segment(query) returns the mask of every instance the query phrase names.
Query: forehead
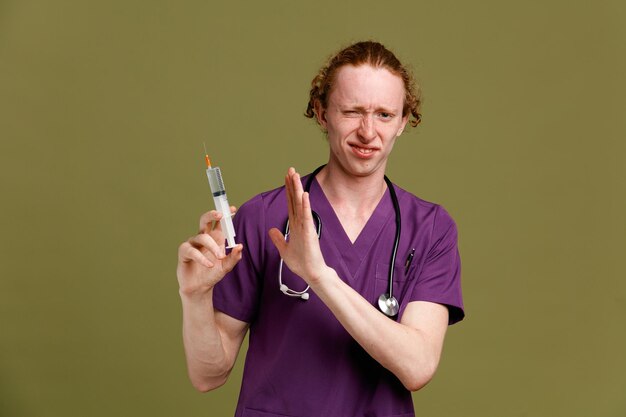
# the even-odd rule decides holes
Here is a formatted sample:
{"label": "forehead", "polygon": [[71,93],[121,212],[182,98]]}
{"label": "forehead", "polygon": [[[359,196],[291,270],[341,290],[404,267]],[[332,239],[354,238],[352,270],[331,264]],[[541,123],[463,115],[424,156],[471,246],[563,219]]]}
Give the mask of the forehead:
{"label": "forehead", "polygon": [[329,102],[341,106],[358,106],[368,108],[382,107],[392,109],[401,109],[404,103],[405,89],[402,79],[385,68],[377,68],[367,65],[356,66],[346,65],[337,70],[334,83],[329,96]]}

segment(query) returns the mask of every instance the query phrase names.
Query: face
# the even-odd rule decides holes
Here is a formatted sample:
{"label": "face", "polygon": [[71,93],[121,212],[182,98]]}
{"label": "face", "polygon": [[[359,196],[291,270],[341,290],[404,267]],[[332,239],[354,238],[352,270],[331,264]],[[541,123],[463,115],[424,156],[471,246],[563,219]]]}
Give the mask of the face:
{"label": "face", "polygon": [[377,173],[384,176],[387,160],[395,141],[406,125],[408,118],[402,116],[405,93],[404,83],[401,78],[383,68],[374,68],[368,65],[356,67],[347,65],[338,69],[334,85],[328,98],[327,108],[323,109],[319,103],[316,109],[317,118],[321,126],[326,129],[330,148],[329,167],[338,168],[348,175],[362,177]]}

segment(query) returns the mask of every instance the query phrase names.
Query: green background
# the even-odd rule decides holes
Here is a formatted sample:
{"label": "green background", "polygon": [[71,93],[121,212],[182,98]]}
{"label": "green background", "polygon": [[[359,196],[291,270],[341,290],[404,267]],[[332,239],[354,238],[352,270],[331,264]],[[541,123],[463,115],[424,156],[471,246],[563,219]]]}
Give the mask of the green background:
{"label": "green background", "polygon": [[382,41],[415,71],[424,91],[424,123],[400,137],[387,173],[397,184],[428,200],[443,204],[459,224],[467,320],[449,329],[443,359],[434,381],[414,396],[418,416],[626,416],[626,271],[623,260],[626,249],[626,116],[626,6],[623,1],[457,1],[265,2],[149,1],[0,1],[0,178],[2,201],[0,263],[0,416],[217,416],[233,414],[240,383],[242,354],[228,385],[208,394],[195,393],[187,379],[181,340],[181,310],[175,273],[177,245],[196,231],[198,216],[212,206],[203,166],[203,140],[216,165],[222,168],[231,204],[239,205],[254,194],[279,185],[290,164],[306,173],[327,159],[327,146],[315,123],[303,117],[310,80],[331,53],[353,41],[372,38]]}

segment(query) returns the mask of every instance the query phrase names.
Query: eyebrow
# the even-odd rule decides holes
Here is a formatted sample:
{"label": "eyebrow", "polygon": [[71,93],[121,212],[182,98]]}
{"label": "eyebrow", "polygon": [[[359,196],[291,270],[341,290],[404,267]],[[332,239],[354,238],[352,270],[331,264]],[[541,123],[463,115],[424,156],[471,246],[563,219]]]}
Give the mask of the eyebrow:
{"label": "eyebrow", "polygon": [[[366,108],[362,106],[351,106],[347,105],[349,106],[338,106],[341,111],[344,111],[349,109],[352,110],[356,110],[360,112],[365,112]],[[375,112],[381,112],[394,114],[397,112],[389,108],[382,106],[380,106],[375,109]]]}

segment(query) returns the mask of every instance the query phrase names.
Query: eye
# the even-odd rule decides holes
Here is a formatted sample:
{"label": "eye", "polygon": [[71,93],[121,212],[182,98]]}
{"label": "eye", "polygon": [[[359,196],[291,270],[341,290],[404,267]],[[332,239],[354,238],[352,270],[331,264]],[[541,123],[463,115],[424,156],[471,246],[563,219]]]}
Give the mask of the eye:
{"label": "eye", "polygon": [[379,115],[380,118],[385,119],[389,119],[393,118],[393,114],[386,112],[380,112]]}

